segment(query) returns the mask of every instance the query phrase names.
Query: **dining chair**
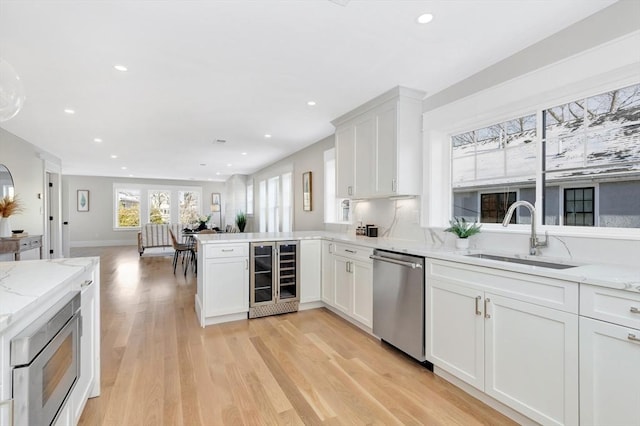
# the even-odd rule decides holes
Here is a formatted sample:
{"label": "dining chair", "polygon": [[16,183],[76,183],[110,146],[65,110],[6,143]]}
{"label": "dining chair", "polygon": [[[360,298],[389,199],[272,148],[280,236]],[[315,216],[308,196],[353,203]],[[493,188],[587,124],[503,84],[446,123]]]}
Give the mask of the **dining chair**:
{"label": "dining chair", "polygon": [[178,257],[182,255],[182,261],[185,277],[188,268],[188,264],[185,265],[185,260],[184,258],[185,254],[192,254],[193,252],[192,244],[188,243],[179,243],[175,235],[171,229],[169,229],[170,237],[172,242],[172,246],[174,250],[173,267],[173,271],[175,275],[177,265]]}

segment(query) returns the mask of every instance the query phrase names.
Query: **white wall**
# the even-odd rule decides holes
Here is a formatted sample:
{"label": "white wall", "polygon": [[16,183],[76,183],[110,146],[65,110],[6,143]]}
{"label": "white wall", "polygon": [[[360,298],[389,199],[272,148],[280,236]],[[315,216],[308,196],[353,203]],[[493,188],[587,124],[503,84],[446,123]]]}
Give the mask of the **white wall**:
{"label": "white wall", "polygon": [[226,206],[224,210],[224,226],[228,225],[235,226],[235,218],[238,212],[246,212],[246,193],[247,175],[233,175],[225,182]]}
{"label": "white wall", "polygon": [[[1,128],[0,129],[0,164],[5,164],[12,174],[15,186],[15,191],[22,202],[25,211],[10,217],[12,229],[22,229],[32,235],[41,235],[44,231],[44,162],[43,158],[52,163],[60,164],[60,160],[36,147],[30,143]],[[33,250],[22,255],[22,259],[37,259],[37,251]],[[11,260],[11,255],[0,255],[0,260]]]}
{"label": "white wall", "polygon": [[[294,231],[313,230],[320,230],[324,228],[324,151],[335,146],[333,135],[305,148],[249,176],[247,182],[254,181],[254,199],[257,205],[259,198],[259,192],[258,181],[268,178],[280,173],[284,169],[293,170],[294,210],[293,227]],[[303,211],[302,188],[302,173],[312,171],[312,211]],[[258,227],[255,216],[248,219],[247,231],[256,231]]]}
{"label": "white wall", "polygon": [[[114,215],[113,183],[122,183],[194,187],[202,187],[203,209],[203,214],[210,214],[210,207],[211,193],[219,193],[224,194],[225,184],[220,182],[207,182],[126,178],[82,176],[63,176],[63,191],[66,195],[63,199],[63,220],[68,222],[67,228],[71,247],[92,246],[137,245],[137,230],[113,230]],[[90,207],[88,212],[78,212],[76,206],[76,194],[78,189],[85,189],[90,191]],[[224,195],[221,200],[223,212],[225,205]]]}

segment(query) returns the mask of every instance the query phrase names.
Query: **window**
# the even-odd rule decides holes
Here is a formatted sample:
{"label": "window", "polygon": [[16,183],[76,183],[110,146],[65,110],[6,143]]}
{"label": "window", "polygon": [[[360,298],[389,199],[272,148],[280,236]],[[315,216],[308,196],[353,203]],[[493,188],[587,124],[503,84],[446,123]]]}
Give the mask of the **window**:
{"label": "window", "polygon": [[179,213],[180,223],[189,224],[197,222],[198,218],[200,215],[200,194],[196,192],[190,191],[179,191]]}
{"label": "window", "polygon": [[254,213],[254,198],[253,183],[247,184],[246,203],[247,215],[253,215]]}
{"label": "window", "polygon": [[149,191],[149,223],[163,224],[170,223],[171,219],[171,193],[168,191]]}
{"label": "window", "polygon": [[124,184],[119,183],[113,185],[114,207],[114,229],[128,229],[140,227],[143,223],[174,223],[193,224],[201,214],[201,207],[200,203],[202,190],[200,187],[165,187],[159,188],[152,185]]}
{"label": "window", "polygon": [[278,188],[280,179],[279,176],[269,178],[267,188],[267,232],[278,232],[278,215],[279,211],[278,207]]}
{"label": "window", "polygon": [[140,190],[136,189],[118,189],[116,192],[116,219],[115,228],[136,228],[140,226],[141,209],[140,202]]}
{"label": "window", "polygon": [[570,188],[564,189],[564,224],[568,226],[594,226],[594,204],[594,187],[587,187],[585,188]]}
{"label": "window", "polygon": [[[480,195],[481,205],[481,212],[480,221],[483,223],[501,223],[504,218],[509,207],[512,204],[516,201],[516,192],[510,191],[512,192],[492,193],[484,193]],[[516,216],[514,215],[509,223],[516,223]]]}
{"label": "window", "polygon": [[350,199],[336,198],[336,171],[335,148],[324,151],[324,223],[342,223],[350,221]]}
{"label": "window", "polygon": [[[640,84],[631,86],[584,98],[542,110],[537,114],[528,115],[452,136],[451,141],[451,155],[453,214],[471,221],[478,220],[484,223],[500,223],[508,207],[516,200],[525,200],[535,204],[536,199],[543,200],[541,222],[548,225],[600,227],[640,228]],[[516,223],[530,223],[530,215],[523,209],[518,209]],[[536,115],[542,118],[537,125]],[[543,153],[542,158],[538,157],[538,150]],[[543,183],[539,188],[535,182]],[[541,130],[540,138],[536,128]]]}
{"label": "window", "polygon": [[260,232],[267,232],[267,187],[266,182],[267,181],[263,180],[259,182],[259,208],[260,206],[259,215],[259,226]]}
{"label": "window", "polygon": [[[634,85],[549,108],[543,111],[543,144],[545,155],[543,159],[542,172],[545,184],[544,211],[543,223],[552,225],[630,228],[640,228],[640,84]],[[563,188],[563,198],[557,200]]]}
{"label": "window", "polygon": [[282,232],[292,232],[293,214],[293,208],[292,177],[292,173],[286,173],[282,175],[282,224],[281,228]]}
{"label": "window", "polygon": [[532,114],[453,136],[451,152],[452,164],[453,208],[454,216],[464,218],[469,221],[479,221],[483,223],[501,223],[510,205],[516,201],[516,190],[520,188],[529,188],[535,202],[536,158],[536,116]]}

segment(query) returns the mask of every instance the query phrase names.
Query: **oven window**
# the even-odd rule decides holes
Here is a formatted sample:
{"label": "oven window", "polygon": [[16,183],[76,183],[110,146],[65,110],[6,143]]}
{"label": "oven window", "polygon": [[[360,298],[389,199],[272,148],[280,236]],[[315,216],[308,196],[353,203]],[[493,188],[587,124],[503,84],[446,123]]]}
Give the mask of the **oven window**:
{"label": "oven window", "polygon": [[49,399],[55,392],[59,384],[64,378],[66,373],[72,365],[73,359],[73,334],[69,334],[58,348],[49,361],[43,366],[43,379],[42,383],[43,391],[42,405],[44,407]]}

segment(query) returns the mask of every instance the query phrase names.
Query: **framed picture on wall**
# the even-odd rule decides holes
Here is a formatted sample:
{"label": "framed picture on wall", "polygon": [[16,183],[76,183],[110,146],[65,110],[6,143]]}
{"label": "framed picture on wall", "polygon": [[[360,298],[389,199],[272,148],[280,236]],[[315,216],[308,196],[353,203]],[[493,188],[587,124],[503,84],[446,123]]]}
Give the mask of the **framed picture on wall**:
{"label": "framed picture on wall", "polygon": [[220,197],[220,193],[212,193],[211,210],[213,212],[220,212],[221,210]]}
{"label": "framed picture on wall", "polygon": [[303,173],[303,211],[312,211],[312,172],[311,171]]}
{"label": "framed picture on wall", "polygon": [[77,190],[77,211],[80,212],[88,212],[89,210],[89,190]]}

